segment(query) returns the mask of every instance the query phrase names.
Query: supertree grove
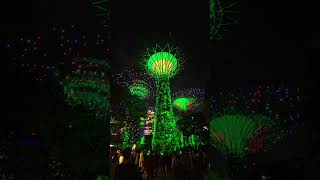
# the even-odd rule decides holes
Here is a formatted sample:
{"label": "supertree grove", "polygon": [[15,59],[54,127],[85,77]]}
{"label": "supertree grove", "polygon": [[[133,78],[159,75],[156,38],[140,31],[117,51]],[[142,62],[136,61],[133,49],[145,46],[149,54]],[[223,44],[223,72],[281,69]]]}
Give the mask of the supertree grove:
{"label": "supertree grove", "polygon": [[145,67],[148,73],[156,79],[156,110],[154,126],[154,130],[152,142],[152,147],[160,150],[161,151],[166,151],[170,152],[178,149],[180,145],[180,141],[178,137],[179,132],[176,127],[176,122],[174,117],[169,80],[178,72],[181,67],[181,53],[176,47],[172,48],[168,43],[165,47],[161,47],[157,45],[153,48],[146,51],[144,58]]}

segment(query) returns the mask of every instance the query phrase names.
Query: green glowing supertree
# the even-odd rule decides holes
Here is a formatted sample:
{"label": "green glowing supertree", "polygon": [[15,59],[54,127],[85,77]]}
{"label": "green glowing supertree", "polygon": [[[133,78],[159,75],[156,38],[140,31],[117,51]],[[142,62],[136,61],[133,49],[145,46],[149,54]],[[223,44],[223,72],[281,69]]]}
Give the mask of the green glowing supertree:
{"label": "green glowing supertree", "polygon": [[154,126],[154,130],[152,142],[152,147],[158,149],[163,152],[164,150],[169,152],[178,149],[180,145],[179,134],[178,130],[176,126],[176,122],[174,117],[173,108],[171,97],[170,86],[169,80],[178,72],[181,67],[182,55],[178,49],[168,44],[162,48],[158,45],[151,49],[147,49],[146,53],[144,56],[144,64],[146,69],[148,73],[156,79],[156,109]]}
{"label": "green glowing supertree", "polygon": [[182,97],[175,99],[173,102],[174,107],[175,107],[181,111],[186,111],[191,110],[192,106],[192,105],[195,101],[195,99],[191,97],[192,98],[186,97]]}
{"label": "green glowing supertree", "polygon": [[217,0],[210,0],[210,40],[214,40],[212,39],[218,40],[222,39],[222,35],[223,31],[228,31],[228,27],[232,25],[240,23],[239,22],[237,17],[235,16],[239,14],[240,2],[241,1],[228,0],[221,2],[223,1]]}
{"label": "green glowing supertree", "polygon": [[135,80],[133,84],[129,86],[129,90],[131,94],[131,95],[136,96],[137,96],[141,99],[143,99],[149,96],[150,92],[148,88],[146,83],[144,81],[140,80]]}
{"label": "green glowing supertree", "polygon": [[210,125],[210,138],[211,144],[217,148],[220,151],[230,158],[242,159],[246,154],[248,150],[248,147],[250,140],[257,136],[261,135],[260,129],[266,127],[271,128],[273,124],[272,120],[265,116],[259,115],[250,116],[242,115],[224,115],[216,118],[214,117]]}
{"label": "green glowing supertree", "polygon": [[196,148],[197,147],[201,144],[199,136],[198,135],[197,136],[195,131],[199,129],[197,122],[194,122],[194,119],[192,109],[193,105],[196,101],[196,98],[191,96],[192,97],[187,97],[183,96],[183,97],[176,98],[173,102],[174,107],[175,107],[181,112],[176,115],[177,126],[182,133],[181,136],[181,144],[183,144],[183,146],[188,146]]}
{"label": "green glowing supertree", "polygon": [[66,97],[66,101],[73,107],[81,107],[85,109],[96,113],[97,116],[107,113],[110,105],[109,98],[110,94],[109,87],[109,81],[106,74],[109,70],[109,66],[106,62],[102,61],[92,58],[82,58],[78,63],[72,73],[65,76],[63,83],[64,93]]}
{"label": "green glowing supertree", "polygon": [[129,133],[128,134],[128,138],[127,143],[132,145],[133,144],[137,144],[140,140],[142,134],[142,130],[141,123],[145,123],[141,120],[141,118],[145,118],[147,115],[148,103],[147,99],[149,95],[149,90],[147,85],[144,81],[140,80],[136,80],[128,87],[128,91],[125,94],[124,104],[126,105],[128,113],[125,122],[125,127],[130,129]]}

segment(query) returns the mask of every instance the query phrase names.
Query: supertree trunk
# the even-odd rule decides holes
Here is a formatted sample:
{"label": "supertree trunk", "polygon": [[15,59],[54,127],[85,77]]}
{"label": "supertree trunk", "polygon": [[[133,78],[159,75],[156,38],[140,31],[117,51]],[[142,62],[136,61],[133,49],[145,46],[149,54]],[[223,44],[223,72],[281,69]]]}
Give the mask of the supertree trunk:
{"label": "supertree trunk", "polygon": [[154,125],[153,142],[152,144],[153,148],[161,149],[159,151],[167,151],[171,152],[179,148],[179,142],[180,142],[176,126],[176,122],[174,116],[171,97],[170,91],[169,78],[161,78],[157,79],[156,106],[156,112]]}

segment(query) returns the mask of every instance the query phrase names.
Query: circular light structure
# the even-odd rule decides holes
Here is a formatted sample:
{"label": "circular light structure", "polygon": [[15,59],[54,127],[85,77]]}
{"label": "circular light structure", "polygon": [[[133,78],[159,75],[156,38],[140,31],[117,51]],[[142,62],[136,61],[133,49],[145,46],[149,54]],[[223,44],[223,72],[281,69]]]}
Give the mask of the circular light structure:
{"label": "circular light structure", "polygon": [[262,127],[266,127],[272,124],[269,118],[265,116],[260,116],[231,115],[224,115],[217,118],[213,118],[210,124],[210,138],[211,144],[219,150],[226,155],[230,157],[243,158],[247,151],[250,141],[254,138],[261,135],[261,131],[257,131]]}
{"label": "circular light structure", "polygon": [[172,47],[168,44],[162,48],[158,45],[157,45],[153,48],[147,49],[145,56],[144,54],[144,59],[145,63],[144,65],[148,73],[152,76],[158,78],[164,77],[169,78],[173,77],[179,70],[182,61],[182,57],[180,52],[177,47]]}
{"label": "circular light structure", "polygon": [[175,56],[172,54],[168,52],[157,52],[151,56],[150,57],[147,62],[147,67],[149,72],[150,72],[156,76],[166,76],[170,77],[172,73],[172,72],[176,71],[178,62]]}
{"label": "circular light structure", "polygon": [[109,106],[109,95],[110,93],[108,80],[106,74],[109,69],[109,65],[105,62],[90,58],[85,58],[80,60],[72,73],[66,76],[63,83],[64,87],[64,92],[67,101],[71,106],[76,107],[81,106],[89,110],[106,110]]}
{"label": "circular light structure", "polygon": [[190,110],[192,109],[192,105],[195,101],[195,99],[193,98],[183,97],[182,97],[175,99],[173,102],[174,107],[175,107],[181,111],[185,111]]}
{"label": "circular light structure", "polygon": [[150,93],[149,88],[148,90],[146,83],[144,81],[138,80],[140,81],[135,81],[134,84],[133,84],[129,86],[129,90],[131,94],[132,95],[137,96],[142,99],[148,96]]}

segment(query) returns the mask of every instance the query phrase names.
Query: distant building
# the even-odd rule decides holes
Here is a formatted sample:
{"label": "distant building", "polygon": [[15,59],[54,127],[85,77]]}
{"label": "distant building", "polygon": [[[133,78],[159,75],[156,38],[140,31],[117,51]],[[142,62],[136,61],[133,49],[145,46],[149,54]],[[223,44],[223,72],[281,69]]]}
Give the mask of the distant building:
{"label": "distant building", "polygon": [[146,119],[145,117],[146,124],[145,122],[145,126],[143,130],[143,135],[148,136],[150,135],[151,137],[153,133],[153,126],[154,122],[155,112],[151,110],[148,110],[148,115]]}

